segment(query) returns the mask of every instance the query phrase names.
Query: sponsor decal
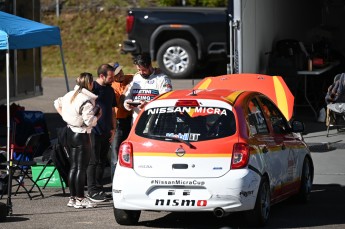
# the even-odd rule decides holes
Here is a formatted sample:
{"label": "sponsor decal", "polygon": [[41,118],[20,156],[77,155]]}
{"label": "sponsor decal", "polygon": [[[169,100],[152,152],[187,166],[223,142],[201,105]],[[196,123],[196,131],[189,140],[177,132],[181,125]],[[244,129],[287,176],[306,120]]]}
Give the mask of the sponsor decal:
{"label": "sponsor decal", "polygon": [[189,196],[190,194],[190,190],[184,190],[183,193],[184,196]]}
{"label": "sponsor decal", "polygon": [[171,199],[156,199],[155,201],[155,205],[158,206],[181,206],[191,207],[195,206],[202,207],[207,206],[207,200],[189,200]]}
{"label": "sponsor decal", "polygon": [[201,186],[205,185],[205,183],[204,181],[196,180],[162,180],[154,179],[156,180],[151,180],[151,184],[154,185],[190,185]]}
{"label": "sponsor decal", "polygon": [[153,168],[152,167],[151,165],[138,165],[138,168],[149,169]]}
{"label": "sponsor decal", "polygon": [[175,195],[175,190],[169,190],[168,193],[168,195]]}
{"label": "sponsor decal", "polygon": [[253,195],[254,191],[253,190],[251,191],[241,191],[240,194],[241,195],[245,197],[250,196],[248,195]]}
{"label": "sponsor decal", "polygon": [[296,171],[296,159],[297,161],[295,154],[294,156],[294,152],[290,147],[288,158],[287,176],[286,181],[289,182],[293,182]]}
{"label": "sponsor decal", "polygon": [[199,133],[177,133],[179,134],[171,133],[166,133],[166,136],[171,137],[173,137],[188,141],[188,140],[191,141],[198,141],[198,139],[201,134]]}
{"label": "sponsor decal", "polygon": [[144,100],[149,101],[156,97],[158,94],[159,96],[159,91],[154,89],[134,89],[132,90],[133,96],[133,100]]}
{"label": "sponsor decal", "polygon": [[154,94],[158,95],[159,94],[158,90],[154,89],[134,89],[133,88],[132,93],[137,95],[140,94]]}
{"label": "sponsor decal", "polygon": [[224,168],[220,167],[214,167],[213,170],[222,170]]}
{"label": "sponsor decal", "polygon": [[169,113],[185,112],[190,113],[192,110],[194,115],[197,113],[206,114],[210,114],[227,115],[227,109],[218,108],[208,107],[184,107],[161,107],[157,108],[153,108],[148,110],[148,115],[152,114]]}

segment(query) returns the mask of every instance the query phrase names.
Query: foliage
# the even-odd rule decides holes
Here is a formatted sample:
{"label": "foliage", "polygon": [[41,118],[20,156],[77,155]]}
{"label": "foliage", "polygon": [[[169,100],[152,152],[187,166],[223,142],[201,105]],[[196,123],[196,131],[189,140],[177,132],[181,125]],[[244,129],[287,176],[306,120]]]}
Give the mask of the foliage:
{"label": "foliage", "polygon": [[[110,12],[106,11],[96,12],[80,12],[64,14],[60,15],[59,19],[56,19],[55,15],[46,15],[42,18],[42,22],[51,25],[56,25],[60,27],[63,45],[64,58],[66,63],[67,72],[69,76],[76,76],[81,72],[87,71],[95,74],[97,68],[100,64],[118,61],[125,66],[125,73],[134,73],[135,70],[132,64],[131,55],[121,55],[119,46],[126,37],[125,26],[126,12],[120,10]],[[42,58],[43,76],[63,76],[63,71],[59,49],[58,47],[52,46],[42,48]]]}
{"label": "foliage", "polygon": [[[185,5],[188,6],[196,6],[213,7],[223,7],[227,5],[228,0],[185,0]],[[183,0],[157,0],[157,4],[161,6],[182,6],[183,4]]]}

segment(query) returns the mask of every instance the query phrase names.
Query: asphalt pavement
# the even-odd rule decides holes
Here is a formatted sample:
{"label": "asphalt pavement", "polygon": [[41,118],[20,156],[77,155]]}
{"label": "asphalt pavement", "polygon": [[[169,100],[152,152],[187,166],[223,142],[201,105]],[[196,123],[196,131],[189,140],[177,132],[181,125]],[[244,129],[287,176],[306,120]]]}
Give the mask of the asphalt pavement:
{"label": "asphalt pavement", "polygon": [[[312,197],[315,201],[309,206],[318,213],[305,217],[301,217],[308,211],[301,207],[298,211],[290,210],[295,207],[284,204],[274,208],[274,212],[271,218],[269,228],[305,228],[322,227],[345,228],[345,220],[343,216],[344,209],[345,163],[345,145],[344,141],[345,133],[339,133],[332,127],[330,134],[327,138],[325,124],[316,122],[311,111],[306,108],[299,108],[295,114],[296,118],[305,123],[305,132],[303,136],[311,150],[315,168],[315,173]],[[139,227],[124,227],[117,224],[114,219],[112,201],[102,203],[95,209],[76,209],[67,207],[68,197],[68,188],[63,195],[62,189],[47,187],[43,191],[45,198],[40,197],[36,189],[33,193],[34,197],[31,201],[25,193],[21,193],[16,196],[12,196],[13,214],[0,224],[0,228],[145,228],[149,227],[156,228],[229,228],[218,222],[214,224],[214,219],[211,215],[208,219],[200,215],[195,216],[185,213],[174,215],[168,213],[144,212],[140,218]],[[67,92],[63,78],[43,78],[44,94],[40,96],[15,102],[25,107],[26,110],[35,110],[44,111],[51,138],[56,136],[55,129],[63,125],[63,121],[55,111],[53,105],[53,100]],[[174,89],[192,88],[193,80],[173,80]],[[105,175],[106,191],[111,192],[111,186],[108,167]],[[295,222],[284,218],[285,209],[290,209],[288,213],[295,217]],[[331,214],[330,218],[322,220],[322,216],[318,217],[320,213]],[[74,79],[69,79],[70,88],[74,86]],[[6,194],[0,202],[6,203],[7,198]],[[320,198],[325,198],[324,202],[320,205]],[[326,199],[332,197],[332,202]],[[195,80],[194,85],[199,81]]]}

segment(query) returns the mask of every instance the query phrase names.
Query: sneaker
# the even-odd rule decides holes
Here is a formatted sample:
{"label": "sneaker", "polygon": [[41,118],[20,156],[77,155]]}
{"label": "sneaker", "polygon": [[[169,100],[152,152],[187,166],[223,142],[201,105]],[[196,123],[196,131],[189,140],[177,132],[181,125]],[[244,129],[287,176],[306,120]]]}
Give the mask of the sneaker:
{"label": "sneaker", "polygon": [[88,196],[88,198],[94,202],[104,202],[106,200],[104,196],[99,194],[101,193],[99,192],[100,193],[95,193],[91,195]]}
{"label": "sneaker", "polygon": [[319,122],[325,122],[326,120],[326,113],[325,108],[322,108],[319,112],[319,116],[317,120]]}
{"label": "sneaker", "polygon": [[80,200],[78,199],[76,199],[76,203],[74,204],[74,208],[78,209],[81,208],[94,208],[98,206],[96,205],[98,204],[94,203],[87,198],[84,198]]}
{"label": "sneaker", "polygon": [[103,191],[102,191],[98,194],[104,197],[103,198],[106,200],[108,200],[112,199],[112,195],[110,194],[108,194]]}
{"label": "sneaker", "polygon": [[68,207],[72,207],[76,204],[76,200],[75,197],[71,197],[70,196],[69,201],[67,204]]}

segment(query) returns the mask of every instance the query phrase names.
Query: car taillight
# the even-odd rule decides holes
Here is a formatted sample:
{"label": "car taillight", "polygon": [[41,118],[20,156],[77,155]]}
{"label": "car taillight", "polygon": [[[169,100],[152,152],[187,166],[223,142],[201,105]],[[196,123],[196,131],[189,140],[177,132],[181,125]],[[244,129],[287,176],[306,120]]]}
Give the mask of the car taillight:
{"label": "car taillight", "polygon": [[231,167],[233,169],[238,169],[243,168],[248,165],[250,153],[250,148],[248,144],[242,143],[235,143],[234,145],[232,158]]}
{"label": "car taillight", "polygon": [[127,15],[126,22],[126,32],[129,33],[130,33],[133,27],[134,21],[134,16],[132,15]]}
{"label": "car taillight", "polygon": [[119,164],[123,167],[133,168],[133,147],[131,143],[127,142],[123,142],[120,146],[119,151]]}

